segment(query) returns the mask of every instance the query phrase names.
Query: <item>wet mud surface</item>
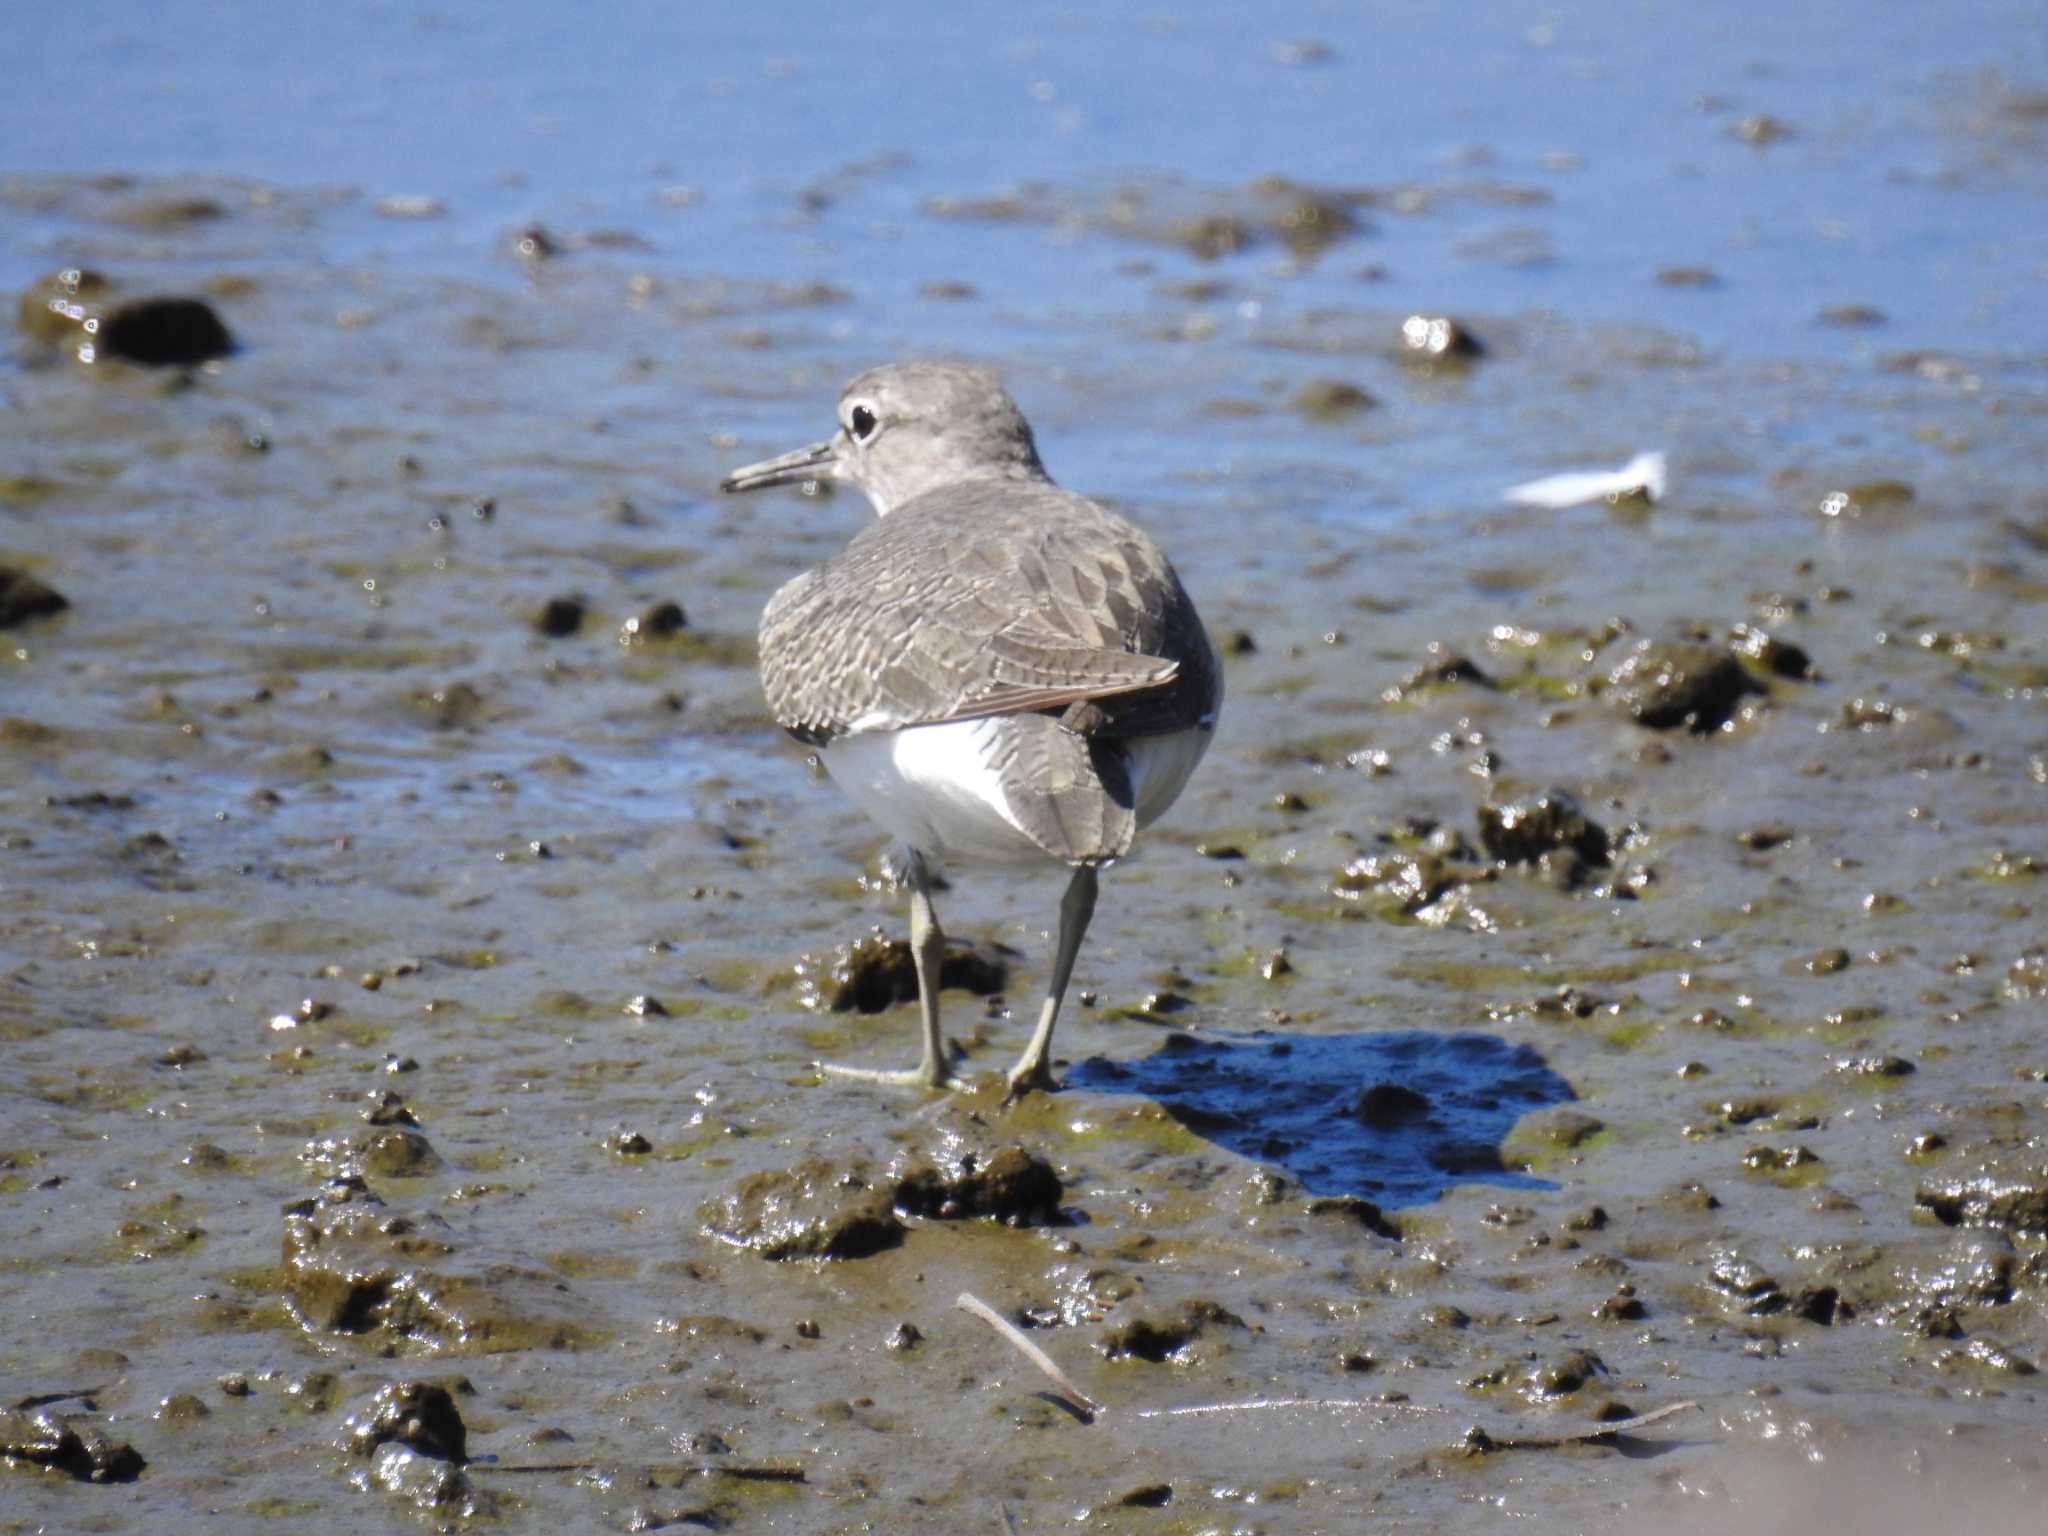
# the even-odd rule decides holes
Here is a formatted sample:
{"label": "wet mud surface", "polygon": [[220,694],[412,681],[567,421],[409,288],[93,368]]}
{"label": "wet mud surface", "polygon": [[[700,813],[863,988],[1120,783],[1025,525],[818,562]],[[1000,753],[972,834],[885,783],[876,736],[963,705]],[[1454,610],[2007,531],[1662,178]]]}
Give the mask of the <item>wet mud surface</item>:
{"label": "wet mud surface", "polygon": [[[1056,476],[1117,498],[1162,535],[1229,659],[1223,730],[1185,800],[1105,887],[1058,1040],[1066,1088],[1012,1105],[821,1082],[814,1059],[908,1064],[916,1022],[891,969],[907,919],[865,825],[763,714],[750,649],[761,603],[868,515],[850,496],[717,498],[723,470],[819,434],[839,381],[879,357],[831,336],[845,293],[639,270],[614,244],[482,257],[468,280],[319,260],[331,198],[286,187],[17,180],[7,204],[136,299],[203,301],[235,350],[181,367],[78,360],[73,320],[16,338],[0,452],[0,851],[0,1353],[8,1362],[0,1507],[6,1529],[485,1529],[984,1530],[1283,1531],[1484,1525],[1513,1512],[1558,1529],[1797,1513],[1819,1472],[1933,1447],[1917,1497],[1990,1485],[2038,1505],[2048,1302],[2048,498],[2040,484],[2045,362],[2030,352],[1725,359],[1657,330],[1575,326],[1547,312],[1458,317],[1485,350],[1417,368],[1398,311],[1359,306],[1217,324],[1214,295],[1140,275],[1100,313],[1047,320],[1002,361]],[[973,1070],[1000,1071],[1029,1029],[1059,885],[960,872],[940,911],[963,947],[946,1017]],[[1665,500],[1527,512],[1472,489],[1668,445],[1680,465]],[[1263,246],[1352,209],[1272,186],[1195,233]],[[969,1290],[1024,1327],[1105,1409],[1089,1424],[954,1297]],[[1602,1443],[1567,1437],[1684,1399],[1702,1408]],[[1133,243],[1192,240],[1179,205],[1100,214],[1148,221]],[[1086,192],[931,215],[1055,219]]]}

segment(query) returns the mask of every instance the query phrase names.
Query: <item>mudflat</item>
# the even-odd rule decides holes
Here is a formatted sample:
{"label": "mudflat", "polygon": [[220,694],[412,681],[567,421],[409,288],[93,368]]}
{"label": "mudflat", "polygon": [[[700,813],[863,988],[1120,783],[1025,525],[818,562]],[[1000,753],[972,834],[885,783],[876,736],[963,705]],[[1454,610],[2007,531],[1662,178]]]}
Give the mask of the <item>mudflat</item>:
{"label": "mudflat", "polygon": [[[765,596],[869,515],[852,495],[716,497],[723,468],[821,431],[837,382],[878,358],[818,322],[862,301],[821,288],[647,270],[614,240],[505,251],[467,277],[323,258],[324,194],[241,183],[47,178],[9,184],[10,216],[43,220],[106,285],[69,293],[82,308],[193,299],[224,328],[159,311],[182,361],[124,361],[31,286],[0,424],[0,1051],[0,1345],[10,1398],[0,1519],[6,1529],[421,1528],[1041,1529],[1330,1531],[1531,1511],[1551,1529],[1691,1519],[1793,1523],[1848,1491],[1893,1514],[1933,1501],[1991,1531],[2036,1504],[2048,1290],[2048,545],[2039,354],[1868,349],[1836,361],[1711,353],[1670,332],[1527,313],[1459,315],[1484,353],[1413,355],[1398,310],[1364,305],[1217,325],[1239,296],[1145,279],[996,357],[1064,483],[1119,463],[1118,505],[1162,533],[1228,660],[1223,730],[1182,805],[1106,883],[1061,1032],[1061,1093],[935,1097],[820,1083],[814,1059],[901,1061],[915,1048],[900,916],[868,827],[768,722],[753,675],[752,629]],[[946,1010],[973,1067],[997,1074],[1027,1034],[1055,890],[973,879],[948,901],[961,947]],[[1668,494],[1536,512],[1474,490],[1664,447],[1674,456]],[[965,1290],[1019,1322],[1103,1408],[1090,1422],[954,1298]],[[1571,1437],[1684,1400],[1700,1407],[1608,1441]]]}

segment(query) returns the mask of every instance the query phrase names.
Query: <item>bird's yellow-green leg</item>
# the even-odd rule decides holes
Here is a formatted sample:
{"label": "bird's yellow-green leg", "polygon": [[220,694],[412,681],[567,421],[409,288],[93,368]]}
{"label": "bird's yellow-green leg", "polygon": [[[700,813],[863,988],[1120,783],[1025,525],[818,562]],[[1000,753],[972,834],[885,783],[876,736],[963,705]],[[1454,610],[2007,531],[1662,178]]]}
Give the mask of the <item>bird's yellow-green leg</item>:
{"label": "bird's yellow-green leg", "polygon": [[1050,1049],[1057,1017],[1082,942],[1095,909],[1098,886],[1097,870],[1092,865],[1077,866],[1061,902],[1059,934],[1053,969],[1037,1027],[1027,1048],[1009,1075],[1009,1095],[1013,1098],[1032,1089],[1050,1089],[1057,1086],[1050,1067]]}
{"label": "bird's yellow-green leg", "polygon": [[945,941],[931,898],[931,881],[922,857],[911,856],[908,872],[911,886],[910,917],[910,942],[918,988],[923,1040],[921,1061],[916,1068],[905,1070],[862,1068],[819,1062],[819,1068],[827,1077],[932,1089],[957,1089],[966,1084],[952,1072],[950,1053],[940,1029],[939,996]]}

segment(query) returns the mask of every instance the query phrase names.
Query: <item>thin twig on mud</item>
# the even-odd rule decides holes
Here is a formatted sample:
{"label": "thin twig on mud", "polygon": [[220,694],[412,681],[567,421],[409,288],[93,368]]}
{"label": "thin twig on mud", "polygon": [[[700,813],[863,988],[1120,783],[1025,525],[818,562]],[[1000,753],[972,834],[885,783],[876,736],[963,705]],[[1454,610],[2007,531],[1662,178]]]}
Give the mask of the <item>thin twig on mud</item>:
{"label": "thin twig on mud", "polygon": [[1373,1410],[1418,1414],[1448,1413],[1447,1409],[1430,1405],[1380,1399],[1256,1399],[1239,1402],[1183,1405],[1169,1408],[1138,1410],[1135,1416],[1141,1418],[1156,1418],[1206,1415],[1268,1409]]}
{"label": "thin twig on mud", "polygon": [[[782,1483],[805,1483],[808,1475],[802,1466],[790,1464],[703,1463],[693,1464],[652,1463],[638,1468],[649,1475],[660,1474],[673,1477],[722,1477],[742,1481]],[[489,1458],[476,1458],[462,1464],[464,1471],[505,1474],[554,1474],[589,1471],[619,1465],[615,1463],[587,1461],[529,1464],[504,1464]]]}
{"label": "thin twig on mud", "polygon": [[[1599,1422],[1564,1433],[1495,1435],[1477,1426],[1467,1433],[1465,1450],[1542,1449],[1604,1439],[1636,1431],[1686,1411],[1696,1411],[1700,1405],[1693,1401],[1683,1401],[1620,1420]],[[1186,1405],[1171,1408],[1136,1410],[1135,1418],[1158,1418],[1211,1415],[1270,1409],[1352,1410],[1385,1411],[1423,1415],[1449,1414],[1453,1410],[1435,1405],[1373,1399],[1257,1399],[1240,1402]]]}
{"label": "thin twig on mud", "polygon": [[[1133,1417],[1144,1419],[1202,1416],[1265,1410],[1364,1411],[1419,1415],[1447,1415],[1453,1411],[1446,1407],[1380,1398],[1342,1399],[1264,1398],[1236,1402],[1193,1404],[1167,1408],[1136,1410]],[[1595,1423],[1567,1433],[1495,1436],[1476,1426],[1467,1436],[1467,1448],[1483,1450],[1551,1448],[1630,1433],[1681,1413],[1700,1409],[1696,1401],[1681,1401],[1621,1420]],[[1079,1388],[1044,1351],[1014,1325],[970,1292],[958,1294],[955,1306],[981,1319],[1051,1379],[1081,1412],[1085,1423],[1107,1409]]]}
{"label": "thin twig on mud", "polygon": [[1036,1366],[1084,1411],[1084,1417],[1089,1418],[1104,1411],[1105,1407],[1079,1388],[1046,1353],[999,1313],[971,1293],[963,1292],[956,1299],[955,1306],[981,1319]]}
{"label": "thin twig on mud", "polygon": [[1500,1436],[1486,1435],[1482,1449],[1543,1449],[1596,1440],[1631,1432],[1683,1412],[1700,1410],[1696,1401],[1682,1401],[1621,1420],[1599,1422],[1562,1434]]}

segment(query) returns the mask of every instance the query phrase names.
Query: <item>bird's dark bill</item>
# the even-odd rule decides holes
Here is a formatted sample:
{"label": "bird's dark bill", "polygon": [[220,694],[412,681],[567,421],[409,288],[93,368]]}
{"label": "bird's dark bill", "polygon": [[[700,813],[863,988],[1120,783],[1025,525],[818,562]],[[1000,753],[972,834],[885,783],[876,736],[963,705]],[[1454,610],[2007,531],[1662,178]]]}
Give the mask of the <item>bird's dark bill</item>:
{"label": "bird's dark bill", "polygon": [[836,457],[836,447],[831,439],[774,458],[734,470],[721,483],[722,491],[737,492],[802,481],[830,478]]}

